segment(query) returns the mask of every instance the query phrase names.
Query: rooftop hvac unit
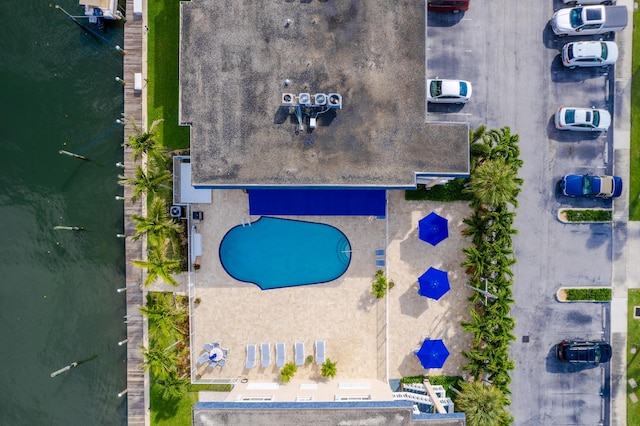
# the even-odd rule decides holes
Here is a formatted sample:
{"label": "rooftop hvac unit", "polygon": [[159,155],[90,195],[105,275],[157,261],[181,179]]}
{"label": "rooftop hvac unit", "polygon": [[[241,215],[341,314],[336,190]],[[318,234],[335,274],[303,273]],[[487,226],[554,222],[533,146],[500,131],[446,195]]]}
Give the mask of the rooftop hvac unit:
{"label": "rooftop hvac unit", "polygon": [[342,98],[340,94],[336,93],[330,93],[328,96],[328,103],[330,108],[341,109],[342,107]]}
{"label": "rooftop hvac unit", "polygon": [[295,104],[295,95],[290,93],[283,93],[282,96],[282,105],[285,106],[294,106]]}
{"label": "rooftop hvac unit", "polygon": [[309,93],[300,93],[298,99],[299,103],[304,106],[310,106],[311,104],[311,97]]}
{"label": "rooftop hvac unit", "polygon": [[323,93],[316,93],[314,96],[314,105],[321,106],[325,105],[327,101],[327,95]]}

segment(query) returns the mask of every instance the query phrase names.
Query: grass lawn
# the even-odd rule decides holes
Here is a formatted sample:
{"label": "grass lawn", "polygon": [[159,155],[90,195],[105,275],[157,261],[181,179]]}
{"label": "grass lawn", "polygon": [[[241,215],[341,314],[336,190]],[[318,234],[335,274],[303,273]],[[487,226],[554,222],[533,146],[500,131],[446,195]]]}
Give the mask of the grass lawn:
{"label": "grass lawn", "polygon": [[[191,411],[193,406],[198,400],[198,391],[212,391],[229,392],[232,386],[225,384],[209,385],[199,385],[187,384],[185,394],[178,398],[162,399],[162,384],[157,382],[153,374],[150,374],[150,393],[151,425],[156,426],[191,426]],[[187,344],[183,346],[175,344],[176,337],[164,334],[160,331],[171,327],[160,327],[160,320],[154,317],[149,317],[149,348],[155,347],[166,348],[165,351],[175,351],[179,354],[178,359],[183,361],[178,370],[178,375],[188,374],[184,362],[188,365],[188,359],[185,358],[189,340],[188,334],[183,334],[176,338]],[[151,293],[150,298],[173,300],[173,293]],[[184,309],[184,304],[189,302],[184,298],[179,296],[177,300],[180,306]]]}
{"label": "grass lawn", "polygon": [[189,148],[189,128],[184,126],[178,126],[178,98],[179,94],[178,71],[179,45],[179,27],[180,21],[179,0],[148,0],[148,51],[147,55],[148,73],[147,94],[148,120],[149,126],[155,119],[165,119],[157,128],[157,141],[170,150]]}
{"label": "grass lawn", "polygon": [[[630,350],[632,345],[636,344],[640,345],[640,319],[633,319],[633,310],[634,306],[640,306],[640,289],[630,289],[628,292],[628,312],[627,351],[627,379],[633,378],[640,384],[640,346],[635,354],[631,354]],[[627,425],[640,425],[640,403],[633,404],[627,397]],[[632,390],[627,381],[627,392],[631,394]],[[640,398],[640,388],[636,388],[636,395]]]}
{"label": "grass lawn", "polygon": [[198,400],[198,391],[210,390],[219,391],[231,391],[231,385],[189,385],[188,390],[181,399],[166,401],[162,399],[161,394],[160,386],[155,383],[151,385],[150,399],[151,407],[151,425],[158,426],[190,426],[192,417],[192,408]]}
{"label": "grass lawn", "polygon": [[632,69],[631,108],[631,126],[630,159],[629,205],[629,220],[640,220],[640,120],[640,102],[635,101],[640,98],[640,76],[636,74],[640,68],[640,31],[634,31],[640,24],[640,12],[633,12],[633,23],[634,27],[633,36]]}

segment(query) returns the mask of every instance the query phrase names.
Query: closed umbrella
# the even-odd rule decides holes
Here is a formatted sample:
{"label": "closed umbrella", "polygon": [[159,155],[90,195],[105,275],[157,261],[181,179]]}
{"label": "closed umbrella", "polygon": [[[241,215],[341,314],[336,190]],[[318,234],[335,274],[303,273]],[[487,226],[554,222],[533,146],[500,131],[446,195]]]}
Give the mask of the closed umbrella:
{"label": "closed umbrella", "polygon": [[450,286],[447,272],[431,267],[427,271],[418,278],[419,286],[418,293],[423,296],[438,300],[447,292],[450,290]]}
{"label": "closed umbrella", "polygon": [[431,213],[420,220],[418,224],[419,232],[419,238],[435,246],[448,237],[448,220],[432,211]]}
{"label": "closed umbrella", "polygon": [[442,340],[430,340],[426,339],[423,343],[421,347],[415,354],[420,361],[424,369],[436,368],[442,368],[449,354],[449,353]]}

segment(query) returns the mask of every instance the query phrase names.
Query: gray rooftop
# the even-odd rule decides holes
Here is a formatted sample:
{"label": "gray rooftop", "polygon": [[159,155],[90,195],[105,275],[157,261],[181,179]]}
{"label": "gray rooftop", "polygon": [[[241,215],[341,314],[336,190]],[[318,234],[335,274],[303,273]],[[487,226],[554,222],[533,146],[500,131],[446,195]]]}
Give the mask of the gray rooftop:
{"label": "gray rooftop", "polygon": [[[193,0],[181,3],[180,89],[181,122],[191,124],[192,183],[199,186],[230,187],[274,185],[414,187],[416,173],[447,176],[468,175],[468,128],[466,124],[425,124],[425,1],[408,2],[347,0],[218,1]],[[317,129],[310,130],[306,116],[303,130],[299,131],[294,108],[281,106],[282,95],[286,93],[340,93],[343,99],[343,108],[319,115]],[[287,78],[292,83],[285,88]]]}
{"label": "gray rooftop", "polygon": [[371,402],[329,403],[262,403],[258,402],[246,403],[195,403],[192,414],[192,426],[272,426],[327,425],[378,426],[464,426],[466,422],[464,413],[455,413],[442,415],[432,414],[412,415],[412,404],[404,401],[369,401]]}

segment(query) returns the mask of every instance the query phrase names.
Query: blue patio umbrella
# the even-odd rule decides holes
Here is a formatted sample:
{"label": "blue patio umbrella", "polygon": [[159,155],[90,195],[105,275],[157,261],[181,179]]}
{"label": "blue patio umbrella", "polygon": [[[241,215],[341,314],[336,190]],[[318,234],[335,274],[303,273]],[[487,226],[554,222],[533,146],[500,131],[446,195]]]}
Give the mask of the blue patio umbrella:
{"label": "blue patio umbrella", "polygon": [[427,271],[418,278],[419,286],[418,293],[423,296],[438,300],[448,291],[450,290],[450,286],[447,272],[431,267]]}
{"label": "blue patio umbrella", "polygon": [[419,232],[419,237],[420,239],[429,243],[434,246],[448,237],[448,220],[432,211],[431,213],[420,220],[418,224]]}
{"label": "blue patio umbrella", "polygon": [[421,348],[415,352],[415,354],[425,369],[436,368],[441,368],[449,355],[449,353],[442,340],[427,340],[429,339],[423,341]]}

